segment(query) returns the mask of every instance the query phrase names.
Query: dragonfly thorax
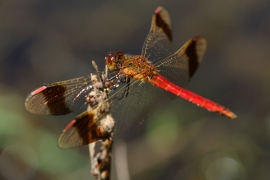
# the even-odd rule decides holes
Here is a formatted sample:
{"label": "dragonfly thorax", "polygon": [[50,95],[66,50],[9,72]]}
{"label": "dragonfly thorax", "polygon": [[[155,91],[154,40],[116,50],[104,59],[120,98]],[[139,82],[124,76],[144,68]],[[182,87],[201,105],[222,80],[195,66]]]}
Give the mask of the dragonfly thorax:
{"label": "dragonfly thorax", "polygon": [[119,70],[120,72],[125,74],[125,75],[144,82],[149,81],[149,79],[152,75],[157,73],[157,71],[153,64],[150,63],[144,56],[136,55],[129,55],[125,54],[122,52],[114,52],[107,55],[109,56],[104,59],[106,59],[106,63],[109,69],[114,71]]}
{"label": "dragonfly thorax", "polygon": [[126,75],[138,80],[146,82],[148,82],[154,74],[157,74],[157,71],[153,64],[150,63],[145,57],[141,56],[130,56],[127,63],[124,63],[122,70]]}

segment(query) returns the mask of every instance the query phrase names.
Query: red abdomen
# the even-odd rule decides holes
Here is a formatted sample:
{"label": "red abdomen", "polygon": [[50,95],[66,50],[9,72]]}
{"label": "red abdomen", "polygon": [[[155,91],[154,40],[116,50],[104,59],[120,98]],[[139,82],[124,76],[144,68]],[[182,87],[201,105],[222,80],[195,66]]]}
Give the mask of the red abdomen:
{"label": "red abdomen", "polygon": [[192,92],[177,86],[162,76],[158,74],[156,74],[152,77],[151,82],[152,84],[158,87],[170,92],[187,100],[195,104],[208,110],[212,112],[216,112],[221,114],[229,118],[233,119],[237,117],[235,114],[228,109],[214,102],[207,99]]}

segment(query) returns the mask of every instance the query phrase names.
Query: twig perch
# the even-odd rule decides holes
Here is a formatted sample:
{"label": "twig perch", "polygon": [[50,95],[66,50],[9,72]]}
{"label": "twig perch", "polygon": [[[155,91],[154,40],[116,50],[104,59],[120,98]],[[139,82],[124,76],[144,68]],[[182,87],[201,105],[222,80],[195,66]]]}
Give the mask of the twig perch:
{"label": "twig perch", "polygon": [[[107,100],[107,96],[109,91],[104,90],[106,79],[107,81],[107,70],[102,74],[99,73],[98,67],[94,61],[92,61],[93,66],[96,70],[96,75],[91,74],[91,80],[94,87],[93,91],[90,92],[87,98],[88,106],[88,110],[92,110],[95,114],[94,118],[99,118],[99,124],[97,132],[104,134],[108,134],[107,138],[101,140],[101,146],[99,152],[95,153],[95,148],[99,142],[96,142],[89,144],[89,148],[90,158],[92,166],[91,169],[91,173],[96,180],[109,180],[111,172],[110,172],[112,152],[113,139],[114,121],[110,113],[110,105]],[[93,109],[91,108],[96,107]]]}

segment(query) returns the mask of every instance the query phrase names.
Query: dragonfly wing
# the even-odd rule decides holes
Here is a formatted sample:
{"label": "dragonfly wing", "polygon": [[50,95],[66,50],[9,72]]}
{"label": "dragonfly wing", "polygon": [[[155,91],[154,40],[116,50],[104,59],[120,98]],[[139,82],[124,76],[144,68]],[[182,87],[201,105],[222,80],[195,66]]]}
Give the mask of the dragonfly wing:
{"label": "dragonfly wing", "polygon": [[34,114],[41,114],[60,115],[67,114],[74,111],[84,111],[86,108],[86,101],[85,97],[94,89],[91,82],[90,75],[86,76],[69,80],[63,81],[45,85],[37,89],[29,94],[26,99],[25,104],[26,109],[30,112]]}
{"label": "dragonfly wing", "polygon": [[[121,97],[125,92],[116,92],[118,96],[110,95],[113,101],[110,107],[111,109],[112,116],[115,120],[115,129],[117,134],[129,129],[134,125],[144,121],[155,109],[157,106],[159,101],[158,97],[160,92],[163,91],[155,87],[149,83],[143,83],[139,81],[133,79],[130,83],[128,88],[129,94],[125,97]],[[122,87],[117,87],[120,88]]]}
{"label": "dragonfly wing", "polygon": [[149,60],[153,63],[155,63],[162,59],[163,59],[168,56],[171,52],[172,33],[171,26],[170,17],[168,13],[165,8],[161,7],[158,7],[155,11],[154,16],[153,14],[152,21],[150,31],[147,36],[143,45],[142,50],[142,56],[146,57]]}
{"label": "dragonfly wing", "polygon": [[[202,37],[197,36],[193,38],[188,41],[177,51],[173,54],[167,57],[163,60],[155,64],[156,67],[159,71],[161,75],[162,75],[173,83],[179,86],[184,87],[185,87],[196,71],[199,66],[199,65],[206,50],[207,45],[206,40]],[[169,97],[173,99],[173,98],[177,97],[176,96],[168,92]]]}
{"label": "dragonfly wing", "polygon": [[102,139],[110,137],[113,127],[109,130],[111,131],[107,131],[106,127],[102,126],[100,122],[106,119],[107,120],[110,115],[106,114],[101,115],[103,116],[97,117],[94,111],[90,109],[85,111],[79,115],[67,125],[63,132],[60,136],[58,140],[58,146],[61,148],[65,149],[89,144],[90,143],[95,142]]}

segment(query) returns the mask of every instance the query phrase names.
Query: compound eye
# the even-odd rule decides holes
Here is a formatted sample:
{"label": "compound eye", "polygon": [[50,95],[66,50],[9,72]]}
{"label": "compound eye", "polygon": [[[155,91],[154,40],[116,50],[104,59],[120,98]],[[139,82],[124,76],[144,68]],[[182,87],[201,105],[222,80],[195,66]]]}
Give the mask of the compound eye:
{"label": "compound eye", "polygon": [[108,57],[105,57],[107,67],[111,70],[112,70],[116,69],[116,65],[115,58],[113,54],[109,54]]}
{"label": "compound eye", "polygon": [[115,53],[111,53],[108,55],[109,56],[105,58],[106,62],[107,65],[110,70],[116,70],[120,68],[121,66],[122,61],[120,61],[124,58],[124,54],[121,52],[113,52]]}

